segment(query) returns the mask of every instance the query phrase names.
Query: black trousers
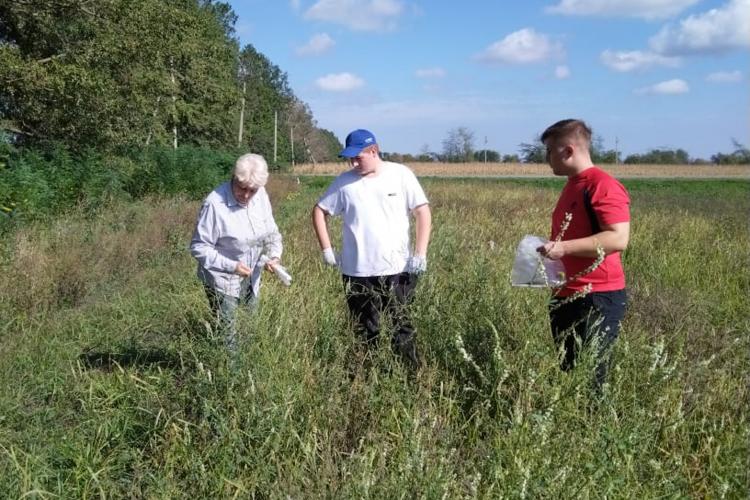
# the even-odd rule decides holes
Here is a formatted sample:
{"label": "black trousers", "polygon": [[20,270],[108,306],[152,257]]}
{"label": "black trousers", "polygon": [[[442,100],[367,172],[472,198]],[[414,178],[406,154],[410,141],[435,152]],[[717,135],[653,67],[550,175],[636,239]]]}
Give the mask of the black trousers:
{"label": "black trousers", "polygon": [[417,275],[406,273],[401,273],[396,275],[361,277],[343,275],[343,279],[347,303],[351,315],[355,322],[358,331],[368,347],[376,345],[380,332],[382,315],[387,314],[393,323],[394,331],[391,341],[392,350],[398,354],[411,369],[418,369],[420,364],[415,341],[415,330],[409,318],[408,309],[412,301],[417,281]]}
{"label": "black trousers", "polygon": [[593,292],[570,302],[560,305],[561,299],[555,298],[550,302],[549,313],[553,339],[558,349],[563,346],[563,352],[560,362],[561,369],[567,371],[573,368],[581,349],[594,342],[596,346],[596,365],[593,383],[594,392],[600,393],[610,367],[612,347],[619,334],[620,324],[624,316],[627,305],[627,294],[625,289],[611,292]]}

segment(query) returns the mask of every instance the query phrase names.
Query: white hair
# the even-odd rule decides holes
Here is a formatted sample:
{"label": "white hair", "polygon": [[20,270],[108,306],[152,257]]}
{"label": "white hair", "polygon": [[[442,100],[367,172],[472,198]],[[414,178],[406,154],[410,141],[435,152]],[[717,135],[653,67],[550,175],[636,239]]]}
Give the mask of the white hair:
{"label": "white hair", "polygon": [[249,153],[239,157],[236,162],[232,174],[234,179],[243,184],[250,184],[257,188],[264,187],[268,179],[269,174],[266,160],[261,155]]}

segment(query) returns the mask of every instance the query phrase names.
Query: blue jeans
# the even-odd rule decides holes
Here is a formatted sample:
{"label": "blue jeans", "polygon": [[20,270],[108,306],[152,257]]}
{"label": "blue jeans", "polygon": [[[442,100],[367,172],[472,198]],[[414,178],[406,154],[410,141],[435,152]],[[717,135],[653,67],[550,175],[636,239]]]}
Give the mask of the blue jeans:
{"label": "blue jeans", "polygon": [[600,395],[610,366],[612,348],[618,336],[621,322],[627,308],[627,293],[625,289],[607,292],[594,292],[567,303],[557,306],[562,298],[553,298],[548,306],[553,339],[558,349],[563,346],[563,354],[560,361],[560,366],[563,371],[568,371],[575,367],[576,361],[581,349],[594,342],[596,346],[596,365],[593,383],[593,390]]}
{"label": "blue jeans", "polygon": [[237,308],[241,305],[247,306],[250,311],[254,310],[257,305],[257,298],[254,294],[250,286],[242,290],[239,298],[230,296],[220,292],[208,286],[204,287],[213,316],[215,328],[223,338],[224,343],[229,352],[236,353],[238,350],[238,344],[236,328],[236,320]]}

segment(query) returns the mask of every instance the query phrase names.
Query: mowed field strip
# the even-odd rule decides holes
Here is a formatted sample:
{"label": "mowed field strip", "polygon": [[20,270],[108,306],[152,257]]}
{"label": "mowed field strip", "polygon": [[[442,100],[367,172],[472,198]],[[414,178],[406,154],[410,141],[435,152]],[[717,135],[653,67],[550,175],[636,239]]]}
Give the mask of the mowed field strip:
{"label": "mowed field strip", "polygon": [[[405,163],[419,176],[462,177],[554,177],[549,167],[545,164],[503,163],[484,163],[480,162],[468,163],[409,162]],[[636,164],[629,165],[619,164],[607,164],[600,166],[617,178],[705,178],[750,179],[750,165],[670,165]],[[293,173],[303,175],[336,175],[348,169],[348,163],[342,162],[310,164],[301,164],[294,167]]]}

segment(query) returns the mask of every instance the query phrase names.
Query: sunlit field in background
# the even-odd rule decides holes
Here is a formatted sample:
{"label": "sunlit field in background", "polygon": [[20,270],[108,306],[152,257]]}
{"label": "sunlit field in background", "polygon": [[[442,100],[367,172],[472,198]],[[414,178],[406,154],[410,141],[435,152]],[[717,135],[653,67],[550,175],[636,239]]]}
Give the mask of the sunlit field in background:
{"label": "sunlit field in background", "polygon": [[[414,162],[407,165],[419,176],[441,176],[516,177],[553,177],[549,166],[545,164],[503,163],[426,163]],[[712,177],[721,178],[739,178],[750,179],[750,166],[746,165],[640,165],[608,164],[600,166],[615,176],[624,178],[637,177],[675,177],[698,178]],[[295,166],[294,172],[298,174],[333,175],[340,173],[349,168],[347,163],[343,162],[306,164]]]}
{"label": "sunlit field in background", "polygon": [[[331,179],[298,175],[272,175],[269,190],[285,245],[283,261],[295,279],[288,289],[266,274],[257,314],[240,316],[241,356],[231,364],[208,324],[205,296],[187,248],[200,201],[178,197],[116,202],[95,212],[77,213],[18,229],[0,243],[0,387],[0,498],[475,498],[745,498],[748,488],[750,308],[749,235],[750,184],[743,180],[623,180],[633,200],[631,243],[624,255],[631,303],[618,344],[606,400],[596,409],[588,401],[589,359],[570,375],[559,372],[549,330],[544,290],[511,288],[510,272],[516,245],[525,234],[545,235],[562,179],[422,179],[433,209],[434,227],[427,272],[420,281],[413,312],[425,369],[412,381],[390,352],[387,340],[372,365],[363,366],[348,325],[340,275],[323,265],[310,225],[310,210]],[[422,177],[429,167],[474,176],[480,165],[413,165]],[[490,166],[497,175],[515,175],[520,167],[547,175],[546,166]],[[722,177],[741,176],[747,170],[722,168]],[[686,166],[684,172],[719,168]]]}

